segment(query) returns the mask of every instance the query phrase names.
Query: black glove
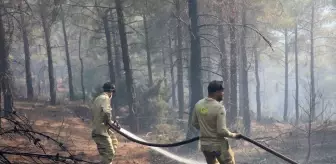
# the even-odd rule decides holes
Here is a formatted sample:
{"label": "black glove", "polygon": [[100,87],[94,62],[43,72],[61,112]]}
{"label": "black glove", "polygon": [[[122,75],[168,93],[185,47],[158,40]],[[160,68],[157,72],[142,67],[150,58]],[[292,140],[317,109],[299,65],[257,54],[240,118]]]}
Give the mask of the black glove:
{"label": "black glove", "polygon": [[111,121],[111,126],[113,126],[119,129],[121,128],[120,124],[116,121]]}
{"label": "black glove", "polygon": [[238,133],[237,130],[234,130],[233,133],[233,137],[231,138],[237,139],[241,139],[242,138],[242,134]]}
{"label": "black glove", "polygon": [[238,133],[235,133],[235,134],[234,138],[237,139],[241,139],[242,138],[242,134]]}

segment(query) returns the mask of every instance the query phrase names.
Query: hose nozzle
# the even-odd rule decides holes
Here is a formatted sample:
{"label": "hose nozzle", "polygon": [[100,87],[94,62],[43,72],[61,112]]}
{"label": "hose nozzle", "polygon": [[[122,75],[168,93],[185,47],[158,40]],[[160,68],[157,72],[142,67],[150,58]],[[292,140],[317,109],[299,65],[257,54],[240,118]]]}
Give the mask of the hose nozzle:
{"label": "hose nozzle", "polygon": [[111,128],[115,130],[115,129],[120,130],[121,128],[121,127],[117,121],[112,121],[108,123]]}

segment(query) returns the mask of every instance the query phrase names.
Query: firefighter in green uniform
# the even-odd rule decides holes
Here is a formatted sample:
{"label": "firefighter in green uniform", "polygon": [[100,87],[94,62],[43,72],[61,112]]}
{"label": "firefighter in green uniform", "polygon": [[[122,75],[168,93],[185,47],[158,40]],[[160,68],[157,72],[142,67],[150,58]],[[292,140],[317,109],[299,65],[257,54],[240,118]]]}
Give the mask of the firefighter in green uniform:
{"label": "firefighter in green uniform", "polygon": [[233,133],[228,130],[226,126],[226,112],[224,107],[221,102],[223,98],[223,94],[224,89],[221,81],[211,81],[208,86],[208,97],[205,98],[197,102],[195,106],[195,109],[192,114],[192,124],[195,128],[200,130],[200,148],[204,155],[208,164],[215,164],[219,162],[221,164],[235,164],[234,154],[228,142],[227,138],[231,138],[240,139],[241,135],[237,133]]}
{"label": "firefighter in green uniform", "polygon": [[99,153],[102,158],[102,164],[112,164],[112,161],[116,153],[116,149],[118,144],[118,141],[115,135],[109,128],[107,124],[108,123],[112,124],[112,115],[111,111],[112,109],[110,103],[114,92],[115,94],[115,87],[112,83],[108,82],[103,85],[103,93],[96,97],[93,103],[92,111],[93,117],[92,125],[93,127],[92,133],[92,137],[96,144]]}

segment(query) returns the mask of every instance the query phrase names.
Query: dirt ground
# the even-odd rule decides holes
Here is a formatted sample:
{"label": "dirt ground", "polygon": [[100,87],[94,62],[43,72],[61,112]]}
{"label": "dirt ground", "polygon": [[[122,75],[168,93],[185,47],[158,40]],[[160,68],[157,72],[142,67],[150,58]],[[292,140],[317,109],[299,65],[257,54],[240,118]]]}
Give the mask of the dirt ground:
{"label": "dirt ground", "polygon": [[[22,115],[28,118],[32,123],[35,130],[46,134],[59,141],[65,144],[68,150],[79,157],[91,161],[96,162],[100,160],[95,143],[92,140],[90,134],[91,130],[88,124],[88,107],[80,102],[74,102],[64,105],[50,106],[42,102],[35,102],[15,101],[15,109]],[[263,144],[272,148],[302,163],[307,153],[307,142],[306,135],[301,130],[297,131],[290,130],[291,126],[287,124],[280,123],[264,124],[259,124],[253,121],[251,126],[253,131],[252,137]],[[324,155],[323,160],[328,160],[336,163],[335,152],[336,143],[333,142],[336,135],[336,124],[327,125],[321,123],[319,124],[313,124],[314,130],[311,137],[312,151],[311,163],[330,163],[321,160],[320,158],[322,151]],[[282,163],[284,162],[249,143],[242,141],[237,141],[229,140],[232,146],[236,157],[237,163],[244,164],[248,161],[248,163],[259,163],[262,161],[269,164],[276,163]],[[128,142],[124,137],[118,136],[120,142],[118,148],[116,158],[113,163],[116,164],[148,164],[150,159],[149,148],[133,143]],[[17,137],[15,140],[0,140],[0,148],[4,145],[16,146],[23,150],[27,150],[22,143],[26,140]],[[60,151],[60,148],[47,142],[41,142],[45,144],[48,152],[54,154]],[[302,128],[307,127],[303,123]]]}
{"label": "dirt ground", "polygon": [[[49,106],[43,103],[30,103],[20,101],[22,102],[15,102],[15,107],[18,112],[26,117],[33,122],[33,129],[36,131],[41,132],[48,135],[57,140],[65,144],[68,150],[73,154],[81,156],[91,161],[99,161],[100,158],[98,154],[96,146],[92,139],[90,135],[91,131],[89,126],[83,119],[76,117],[76,113],[67,107],[67,105],[53,106]],[[117,150],[117,154],[115,159],[113,163],[118,164],[149,164],[148,158],[149,160],[148,148],[143,146],[132,143],[125,142],[125,139],[120,136],[118,136],[120,142]],[[57,153],[60,149],[56,146],[46,145],[47,152],[52,154]],[[3,140],[1,145],[13,145],[14,143],[18,143],[18,141],[10,141],[8,140],[5,144]],[[69,106],[75,106],[73,104]]]}

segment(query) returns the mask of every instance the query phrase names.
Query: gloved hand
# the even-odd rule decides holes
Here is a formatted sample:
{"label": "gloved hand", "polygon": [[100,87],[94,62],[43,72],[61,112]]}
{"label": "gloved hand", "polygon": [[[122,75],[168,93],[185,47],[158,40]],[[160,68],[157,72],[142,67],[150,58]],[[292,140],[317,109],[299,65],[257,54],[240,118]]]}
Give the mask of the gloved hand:
{"label": "gloved hand", "polygon": [[233,133],[233,134],[232,138],[237,139],[241,139],[242,137],[243,136],[239,133]]}
{"label": "gloved hand", "polygon": [[118,129],[120,129],[121,128],[118,122],[116,121],[112,121],[111,119],[108,123],[109,125],[114,127]]}
{"label": "gloved hand", "polygon": [[112,125],[116,126],[119,130],[121,128],[120,124],[116,121],[111,121]]}

